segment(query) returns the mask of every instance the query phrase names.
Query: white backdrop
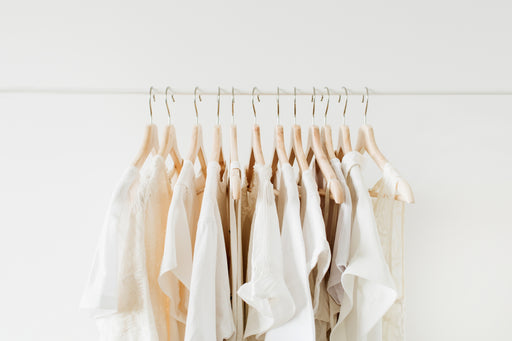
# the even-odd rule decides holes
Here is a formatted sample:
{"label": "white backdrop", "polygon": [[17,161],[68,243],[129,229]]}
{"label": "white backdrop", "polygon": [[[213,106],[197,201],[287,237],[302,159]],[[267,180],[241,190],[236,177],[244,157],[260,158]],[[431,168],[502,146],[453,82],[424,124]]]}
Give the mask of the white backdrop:
{"label": "white backdrop", "polygon": [[[193,90],[194,86],[274,89],[278,85],[289,90],[294,86],[308,91],[311,85],[360,89],[365,85],[377,90],[511,90],[510,7],[506,1],[400,1],[382,2],[300,1],[122,2],[120,1],[15,1],[0,5],[0,87],[29,86],[142,88],[171,86]],[[512,96],[386,97],[370,96],[368,122],[373,125],[381,149],[413,187],[417,203],[406,208],[406,283],[408,340],[507,340],[512,333],[512,259],[510,211],[512,157],[511,152]],[[0,94],[0,141],[2,169],[0,180],[0,271],[0,340],[95,340],[96,333],[93,321],[77,308],[111,191],[138,149],[148,117],[147,95],[52,95]],[[187,149],[194,117],[192,97],[178,97],[173,109],[182,155]],[[249,97],[236,97],[241,159],[248,157],[252,119]],[[265,97],[258,107],[265,150],[269,155],[275,118],[275,98]],[[215,117],[215,97],[208,97],[198,107],[207,145]],[[354,136],[363,114],[359,96],[350,99],[347,118]],[[298,100],[298,121],[308,125],[311,119],[311,105],[304,96]],[[292,119],[292,98],[281,98],[282,123],[288,128]],[[332,99],[328,120],[334,127],[340,122],[341,106]],[[155,120],[163,127],[167,117],[161,96],[155,105]],[[222,120],[227,128],[230,121],[230,97],[222,98]],[[368,184],[378,175],[372,162],[368,162]]]}

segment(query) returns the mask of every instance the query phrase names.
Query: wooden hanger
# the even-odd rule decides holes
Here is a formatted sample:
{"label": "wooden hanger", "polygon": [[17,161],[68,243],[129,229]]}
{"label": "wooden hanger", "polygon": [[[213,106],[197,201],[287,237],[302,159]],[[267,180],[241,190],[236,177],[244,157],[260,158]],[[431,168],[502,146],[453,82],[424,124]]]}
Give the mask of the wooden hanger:
{"label": "wooden hanger", "polygon": [[210,160],[217,160],[219,164],[221,169],[220,173],[221,177],[225,170],[225,163],[222,146],[222,134],[219,117],[220,117],[220,87],[218,87],[217,102],[217,122],[214,127],[213,136],[213,141],[212,152]]}
{"label": "wooden hanger", "polygon": [[[324,177],[327,181],[327,183],[330,187],[329,189],[333,199],[338,204],[344,202],[344,191],[328,158],[324,150],[321,140],[320,130],[313,122],[309,130],[308,138],[307,159],[309,165],[314,154],[317,163]],[[314,87],[312,99],[313,105],[313,119],[314,121],[316,98],[316,91]]]}
{"label": "wooden hanger", "polygon": [[[366,124],[369,93],[368,95],[368,88],[366,88],[366,102],[364,114],[364,122],[359,130],[355,150],[363,154],[366,150],[382,171],[388,162],[388,161],[378,147],[372,127]],[[397,187],[397,191],[398,193],[395,199],[409,203],[414,203],[414,196],[411,187],[404,179],[400,178]],[[362,102],[364,103],[365,99],[365,95],[363,93]]]}
{"label": "wooden hanger", "polygon": [[324,116],[324,123],[321,129],[321,134],[322,140],[326,150],[329,160],[336,158],[335,150],[334,149],[332,135],[332,131],[330,126],[326,124],[326,119],[328,112],[330,100],[330,91],[328,87],[325,87],[325,88],[327,92],[327,102],[325,111]]}
{"label": "wooden hanger", "polygon": [[158,149],[158,134],[156,125],[153,124],[152,119],[153,115],[152,108],[152,101],[156,100],[153,87],[151,87],[149,93],[150,97],[149,99],[150,119],[150,124],[146,126],[142,145],[139,150],[133,162],[132,161],[133,166],[139,169],[142,167],[147,158],[152,152],[156,152]]}
{"label": "wooden hanger", "polygon": [[232,165],[237,165],[238,168],[232,167],[230,171],[230,183],[231,193],[234,200],[240,199],[241,181],[241,169],[239,168],[238,147],[237,133],[237,129],[236,125],[234,121],[234,106],[235,102],[234,89],[232,86],[232,120],[231,124],[230,147],[230,161]]}
{"label": "wooden hanger", "polygon": [[301,129],[300,125],[296,125],[296,89],[294,86],[294,124],[292,128],[291,140],[292,140],[290,153],[289,158],[289,163],[293,164],[295,159],[297,161],[301,173],[309,169],[309,164],[307,160],[306,153],[305,155],[302,140],[302,136]]}
{"label": "wooden hanger", "polygon": [[[200,159],[199,160],[201,167],[201,171],[206,178],[206,173],[207,165],[206,160],[204,154],[202,129],[198,122],[198,116],[197,101],[196,103],[198,88],[197,86],[194,90],[194,104],[196,115],[196,124],[193,128],[192,133],[192,138],[191,145],[187,159],[194,164],[196,159]],[[200,94],[199,95],[199,100],[202,101]]]}
{"label": "wooden hanger", "polygon": [[[254,116],[254,122],[252,134],[252,142],[251,151],[247,173],[247,184],[248,188],[251,188],[255,162],[260,165],[265,165],[263,154],[261,140],[260,132],[260,128],[256,120],[256,111],[254,101],[255,92],[257,89],[255,86],[252,91],[252,104]],[[261,101],[258,93],[256,97],[259,103]]]}
{"label": "wooden hanger", "polygon": [[289,164],[289,162],[285,146],[284,139],[284,134],[283,127],[280,123],[280,115],[279,98],[280,90],[277,86],[277,100],[276,98],[277,106],[277,124],[275,128],[274,144],[274,148],[272,166],[272,176],[271,181],[274,182],[278,167],[278,163],[281,163],[281,165]]}
{"label": "wooden hanger", "polygon": [[[344,155],[352,151],[350,132],[349,127],[345,123],[346,112],[348,101],[348,91],[346,87],[343,87],[345,94],[345,101],[343,113],[342,117],[343,117],[342,125],[340,127],[339,133],[338,146],[337,155],[340,160],[342,159]],[[341,96],[340,94],[338,102],[342,101],[341,100]]]}
{"label": "wooden hanger", "polygon": [[[171,114],[168,102],[168,94],[170,91],[170,87],[167,87],[165,91],[165,102],[168,114],[168,124],[165,130],[164,135],[164,140],[158,152],[158,153],[165,161],[168,155],[170,155],[173,161],[174,167],[178,173],[178,175],[181,170],[183,161],[181,157],[179,152],[177,143],[175,127],[171,122]],[[171,98],[174,103],[175,101],[174,96],[171,92]]]}

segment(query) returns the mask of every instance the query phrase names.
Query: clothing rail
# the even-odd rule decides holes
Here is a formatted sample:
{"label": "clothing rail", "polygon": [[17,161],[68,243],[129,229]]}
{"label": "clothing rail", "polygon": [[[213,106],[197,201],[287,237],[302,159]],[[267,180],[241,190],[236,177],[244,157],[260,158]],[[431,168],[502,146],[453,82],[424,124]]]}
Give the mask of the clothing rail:
{"label": "clothing rail", "polygon": [[[0,94],[42,94],[97,95],[149,95],[149,89],[109,88],[85,88],[33,87],[0,87]],[[498,91],[490,91],[480,90],[472,91],[458,90],[454,91],[450,90],[428,91],[405,91],[401,90],[389,91],[383,91],[368,89],[370,95],[385,96],[512,96],[512,90]],[[194,91],[171,88],[170,94],[177,96],[194,96]],[[217,90],[204,90],[199,88],[197,94],[203,96],[218,96]],[[274,91],[270,90],[260,91],[254,93],[260,96],[277,96],[277,87]],[[233,93],[237,96],[252,96],[252,90],[249,91],[235,88]],[[280,91],[279,96],[294,96],[294,90],[278,88]],[[342,88],[329,88],[330,95],[346,95]],[[347,88],[349,96],[353,96],[366,94],[365,90],[355,90]],[[296,96],[312,96],[314,92],[297,89]],[[232,96],[231,88],[228,90],[221,88],[220,96]],[[154,88],[153,94],[158,95],[165,95],[165,89]],[[320,87],[316,89],[316,95],[326,95],[325,87]]]}

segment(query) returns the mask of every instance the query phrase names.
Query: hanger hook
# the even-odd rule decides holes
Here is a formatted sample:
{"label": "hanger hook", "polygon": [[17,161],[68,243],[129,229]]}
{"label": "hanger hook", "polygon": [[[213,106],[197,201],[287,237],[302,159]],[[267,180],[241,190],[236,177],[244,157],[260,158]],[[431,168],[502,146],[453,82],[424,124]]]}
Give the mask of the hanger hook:
{"label": "hanger hook", "polygon": [[[367,87],[365,87],[366,99],[365,109],[364,112],[364,123],[366,126],[367,122],[367,113],[369,98],[369,91]],[[365,101],[365,94],[363,93],[362,99],[362,103],[364,103]]]}
{"label": "hanger hook", "polygon": [[175,102],[174,93],[173,95],[172,91],[170,87],[167,87],[165,91],[165,104],[167,109],[168,115],[168,121],[170,125],[171,123],[171,114],[168,102],[168,95],[170,91],[171,93],[171,98],[173,102]]}
{"label": "hanger hook", "polygon": [[[315,118],[316,100],[316,89],[317,88],[313,87],[313,93],[311,99],[312,104],[313,102],[312,113],[312,123],[314,126],[315,122]],[[321,100],[323,100],[323,96],[322,95]]]}
{"label": "hanger hook", "polygon": [[326,123],[326,119],[328,112],[330,101],[330,91],[328,87],[325,87],[327,94],[327,102],[324,115],[324,127]]}
{"label": "hanger hook", "polygon": [[150,86],[149,97],[150,95],[149,100],[150,118],[150,124],[153,124],[153,119],[152,102],[156,101],[155,91],[154,87]]}
{"label": "hanger hook", "polygon": [[196,101],[198,96],[200,102],[201,101],[202,101],[201,95],[199,94],[198,93],[199,88],[197,87],[195,87],[194,92],[194,104],[196,116],[196,124],[198,124],[198,113],[197,103]]}
{"label": "hanger hook", "polygon": [[235,113],[234,107],[235,109],[235,90],[233,86],[232,88],[232,119],[231,121],[233,125],[234,121]]}
{"label": "hanger hook", "polygon": [[218,88],[217,95],[217,125],[219,125],[220,109],[220,94],[221,90],[219,86]]}
{"label": "hanger hook", "polygon": [[[252,91],[252,105],[254,116],[254,121],[256,124],[256,112],[254,100],[255,98],[255,92],[257,91],[257,87],[254,87]],[[256,94],[256,99],[257,97],[258,102],[260,102],[260,98],[259,94],[260,93]]]}
{"label": "hanger hook", "polygon": [[294,87],[294,103],[293,101],[294,105],[294,124],[296,124],[296,87]]}
{"label": "hanger hook", "polygon": [[[342,116],[343,118],[343,125],[345,125],[346,109],[347,109],[348,99],[348,91],[346,87],[342,87],[345,93],[345,100],[343,112]],[[341,102],[342,94],[339,95],[338,103],[340,103]]]}
{"label": "hanger hook", "polygon": [[277,107],[277,123],[279,126],[280,120],[280,89],[278,85],[277,90],[277,95],[276,99]]}

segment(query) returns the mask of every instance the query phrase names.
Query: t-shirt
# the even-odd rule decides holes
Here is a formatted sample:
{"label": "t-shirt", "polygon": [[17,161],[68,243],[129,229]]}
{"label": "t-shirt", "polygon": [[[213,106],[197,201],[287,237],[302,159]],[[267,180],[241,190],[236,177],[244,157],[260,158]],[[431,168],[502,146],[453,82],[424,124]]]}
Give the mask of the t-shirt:
{"label": "t-shirt", "polygon": [[125,241],[126,230],[130,224],[134,223],[135,216],[133,213],[133,206],[136,195],[140,173],[138,168],[131,166],[126,169],[113,192],[96,249],[93,262],[80,305],[82,309],[90,310],[94,317],[111,314],[117,311],[119,294],[119,285],[118,274],[120,253],[123,248],[123,244]]}
{"label": "t-shirt", "polygon": [[343,273],[347,265],[349,257],[352,222],[352,200],[350,195],[350,191],[346,183],[341,167],[341,162],[337,159],[331,160],[331,164],[343,188],[345,196],[343,203],[339,204],[335,230],[335,237],[329,276],[327,287],[328,292],[337,304],[340,305],[343,299],[344,291],[341,279]]}
{"label": "t-shirt", "polygon": [[345,291],[340,309],[340,315],[337,323],[331,334],[331,340],[376,341],[382,340],[381,320],[383,316],[393,303],[397,296],[395,286],[388,267],[384,257],[373,212],[371,201],[366,187],[363,181],[359,164],[361,154],[355,151],[346,154],[342,161],[342,167],[351,195],[353,210],[353,222],[348,265],[342,275],[342,284]]}
{"label": "t-shirt", "polygon": [[293,298],[295,306],[295,313],[290,320],[278,327],[270,329],[267,333],[265,340],[270,341],[274,340],[278,341],[285,340],[315,340],[315,328],[314,315],[308,278],[309,272],[306,263],[306,258],[304,241],[300,216],[300,204],[299,195],[295,179],[295,175],[291,166],[287,164],[282,166],[281,170],[279,194],[277,200],[277,207],[278,215],[281,227],[281,236],[284,270],[284,278],[287,286]]}
{"label": "t-shirt", "polygon": [[159,281],[160,287],[170,299],[170,322],[169,327],[171,340],[183,340],[188,309],[193,257],[193,247],[196,237],[197,223],[201,206],[202,192],[198,185],[203,180],[195,175],[194,167],[191,161],[184,160],[182,168],[175,185],[173,194],[168,213],[164,252],[161,265]]}
{"label": "t-shirt", "polygon": [[167,216],[172,195],[171,183],[167,171],[164,159],[159,154],[152,158],[150,165],[150,170],[146,176],[141,180],[141,198],[140,202],[145,213],[144,218],[144,236],[147,276],[155,325],[160,340],[169,340],[169,299],[160,288],[158,281],[164,248],[165,235],[167,223]]}
{"label": "t-shirt", "polygon": [[229,278],[226,251],[223,229],[223,225],[228,225],[227,221],[222,221],[219,207],[226,208],[225,204],[218,205],[220,201],[225,202],[228,196],[226,181],[220,181],[220,164],[215,161],[209,161],[207,169],[207,176],[197,228],[190,287],[190,296],[185,335],[185,340],[190,341],[222,340],[230,337],[235,329],[231,307]]}
{"label": "t-shirt", "polygon": [[315,179],[316,175],[312,167],[302,173],[301,192],[301,216],[306,255],[306,262],[309,274],[309,280],[315,319],[315,325],[316,339],[322,340],[326,338],[327,328],[329,320],[329,306],[325,276],[329,267],[331,257],[329,245],[327,239],[325,226],[317,184]]}
{"label": "t-shirt", "polygon": [[389,267],[396,286],[398,296],[396,300],[383,318],[382,327],[383,341],[401,341],[405,340],[405,302],[404,277],[404,224],[403,220],[405,205],[402,201],[396,200],[398,182],[401,177],[395,169],[389,163],[384,167],[382,178],[375,184],[371,190],[373,198],[373,205],[375,217],[384,254],[387,263]]}
{"label": "t-shirt", "polygon": [[254,165],[255,175],[258,179],[257,196],[253,219],[248,252],[247,277],[248,281],[242,285],[238,291],[238,295],[249,305],[247,321],[245,332],[245,338],[254,335],[259,338],[270,329],[281,325],[287,321],[294,315],[295,309],[293,299],[287,287],[284,279],[283,258],[278,219],[272,185],[270,179],[272,171],[270,166]]}

